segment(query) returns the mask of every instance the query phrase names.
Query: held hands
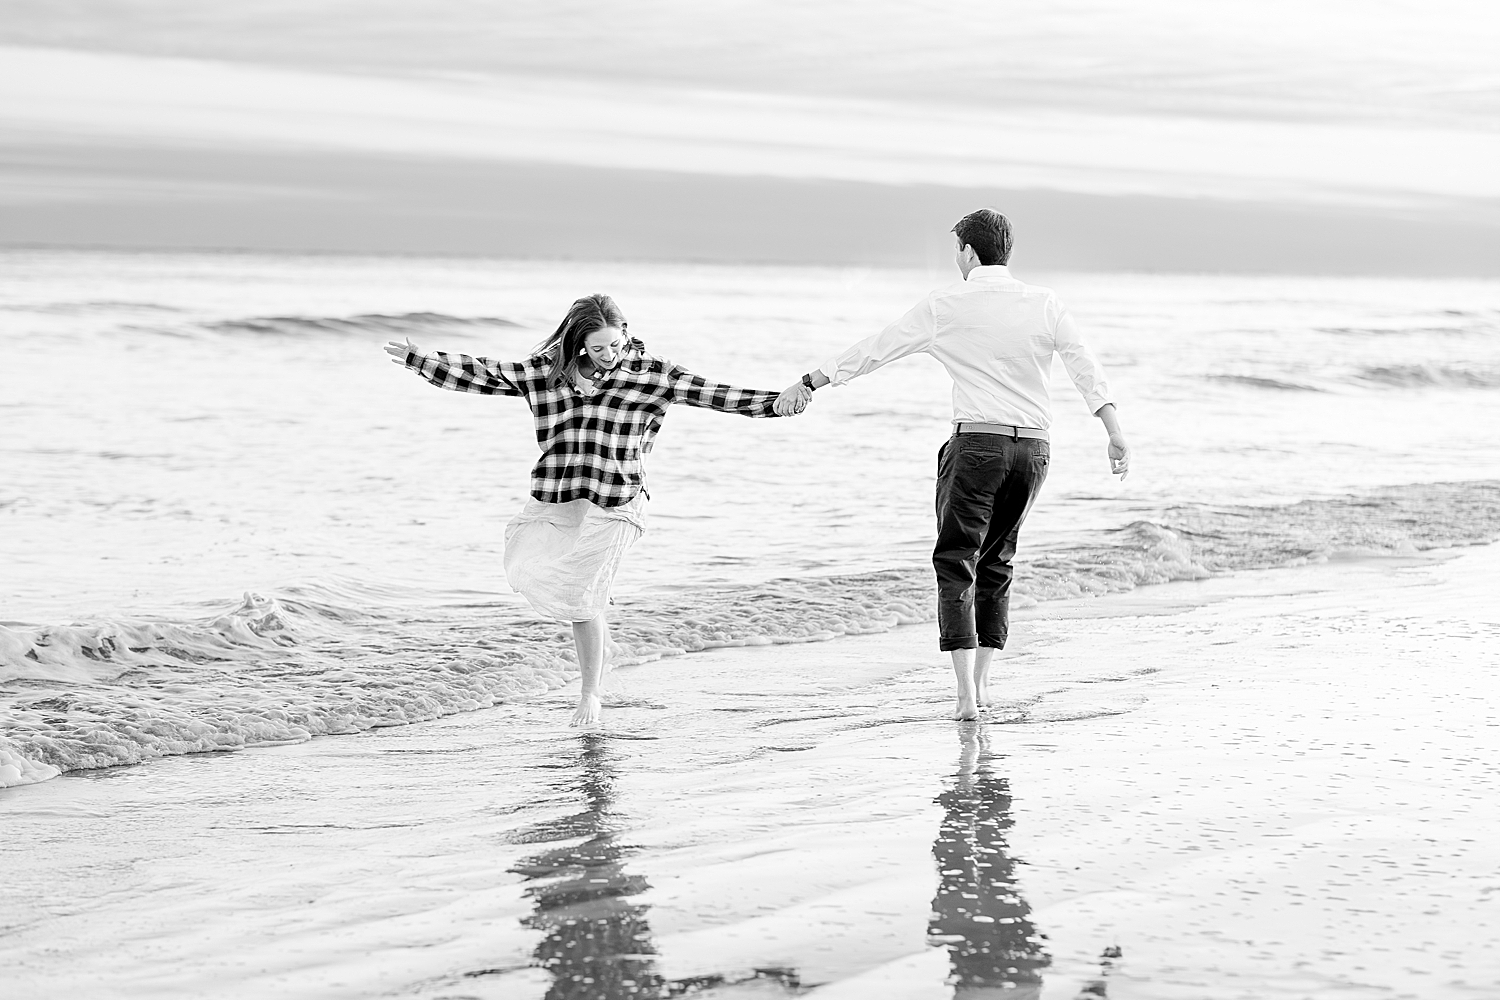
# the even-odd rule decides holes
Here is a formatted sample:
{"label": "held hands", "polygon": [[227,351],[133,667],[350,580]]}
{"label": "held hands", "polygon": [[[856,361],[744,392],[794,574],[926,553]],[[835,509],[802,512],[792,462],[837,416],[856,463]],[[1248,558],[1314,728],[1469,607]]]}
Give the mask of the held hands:
{"label": "held hands", "polygon": [[404,342],[389,341],[382,350],[391,356],[393,363],[404,366],[408,352],[419,355],[423,352],[407,338]]}
{"label": "held hands", "polygon": [[1130,450],[1122,434],[1111,434],[1109,440],[1107,451],[1112,473],[1119,475],[1122,482],[1126,479],[1129,470]]}
{"label": "held hands", "polygon": [[773,405],[773,412],[778,416],[801,414],[812,397],[812,390],[799,381],[782,391]]}

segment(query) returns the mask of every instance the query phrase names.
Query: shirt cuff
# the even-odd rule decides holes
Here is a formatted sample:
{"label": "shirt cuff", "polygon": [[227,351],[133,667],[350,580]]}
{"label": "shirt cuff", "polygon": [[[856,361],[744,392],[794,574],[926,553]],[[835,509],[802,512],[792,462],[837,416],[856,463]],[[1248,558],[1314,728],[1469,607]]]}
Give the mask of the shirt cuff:
{"label": "shirt cuff", "polygon": [[829,380],[829,384],[835,386],[841,386],[847,383],[853,377],[841,369],[838,360],[834,359],[818,366],[815,370],[820,372]]}

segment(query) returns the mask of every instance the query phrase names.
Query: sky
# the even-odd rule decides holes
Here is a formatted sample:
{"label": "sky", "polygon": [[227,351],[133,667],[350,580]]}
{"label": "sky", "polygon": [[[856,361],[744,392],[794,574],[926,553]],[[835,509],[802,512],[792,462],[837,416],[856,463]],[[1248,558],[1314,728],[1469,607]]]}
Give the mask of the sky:
{"label": "sky", "polygon": [[317,0],[223,3],[212,0],[6,0],[0,26],[0,245],[152,246],[910,264],[932,260],[958,213],[987,204],[1014,217],[1019,254],[1040,267],[1500,275],[1500,15],[1487,3],[1308,0],[1017,3],[619,0],[612,2]]}

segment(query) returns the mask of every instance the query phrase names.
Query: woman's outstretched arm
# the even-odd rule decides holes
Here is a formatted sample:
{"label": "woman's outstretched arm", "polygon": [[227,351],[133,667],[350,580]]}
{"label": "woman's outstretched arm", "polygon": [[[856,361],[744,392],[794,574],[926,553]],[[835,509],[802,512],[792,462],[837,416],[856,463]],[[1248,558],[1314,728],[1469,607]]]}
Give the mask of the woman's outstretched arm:
{"label": "woman's outstretched arm", "polygon": [[773,408],[779,392],[747,389],[706,380],[672,364],[667,372],[672,386],[672,402],[707,408],[754,417],[778,417]]}
{"label": "woman's outstretched arm", "polygon": [[515,363],[495,362],[485,358],[441,352],[424,353],[408,340],[403,342],[389,341],[384,349],[394,362],[414,371],[436,387],[457,391],[496,395],[522,396],[522,366]]}

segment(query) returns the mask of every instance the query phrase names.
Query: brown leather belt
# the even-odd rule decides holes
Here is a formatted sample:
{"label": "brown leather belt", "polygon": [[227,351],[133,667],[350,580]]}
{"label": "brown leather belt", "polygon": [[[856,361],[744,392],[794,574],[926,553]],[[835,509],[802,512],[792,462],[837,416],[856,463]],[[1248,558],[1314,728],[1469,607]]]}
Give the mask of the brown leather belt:
{"label": "brown leather belt", "polygon": [[955,426],[955,433],[962,434],[971,434],[976,433],[1001,435],[1014,438],[1025,438],[1038,439],[1046,441],[1050,439],[1045,429],[988,423],[961,422]]}

